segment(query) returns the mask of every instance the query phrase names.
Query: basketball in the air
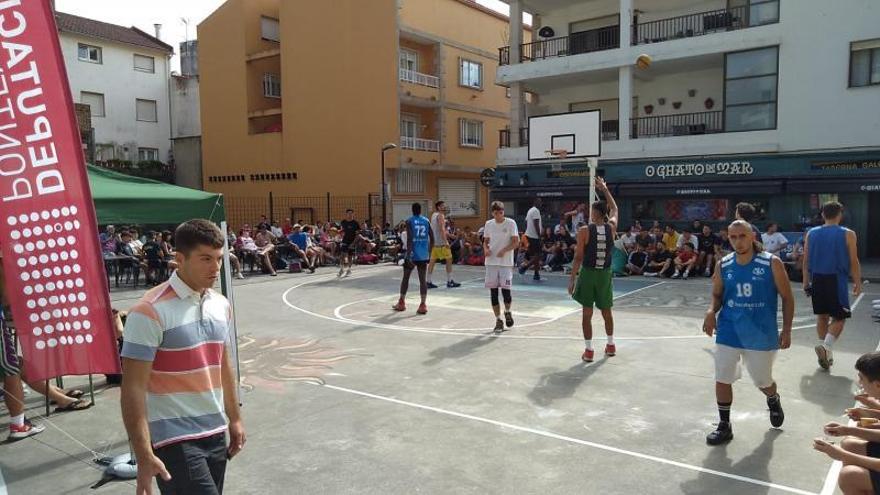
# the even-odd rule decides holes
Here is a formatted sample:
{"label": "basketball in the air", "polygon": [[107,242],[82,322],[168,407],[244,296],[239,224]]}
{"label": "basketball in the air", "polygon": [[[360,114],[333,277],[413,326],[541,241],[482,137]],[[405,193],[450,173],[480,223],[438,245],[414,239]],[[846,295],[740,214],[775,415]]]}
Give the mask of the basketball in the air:
{"label": "basketball in the air", "polygon": [[642,54],[637,57],[636,66],[640,69],[644,70],[650,67],[652,60],[651,56],[646,54]]}

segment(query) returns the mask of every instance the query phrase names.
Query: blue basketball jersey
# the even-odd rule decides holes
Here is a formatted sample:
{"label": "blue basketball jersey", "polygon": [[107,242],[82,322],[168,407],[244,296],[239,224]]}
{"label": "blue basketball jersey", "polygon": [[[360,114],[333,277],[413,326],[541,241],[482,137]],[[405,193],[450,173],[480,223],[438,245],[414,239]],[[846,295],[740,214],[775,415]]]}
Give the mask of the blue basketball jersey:
{"label": "blue basketball jersey", "polygon": [[777,321],[778,293],[773,276],[771,263],[772,255],[765,252],[755,254],[751,262],[741,266],[736,260],[736,253],[729,254],[722,259],[720,276],[723,282],[722,308],[718,317],[716,342],[727,346],[749,350],[768,351],[778,349],[778,326]]}
{"label": "blue basketball jersey", "polygon": [[413,236],[412,240],[413,246],[412,261],[428,261],[430,257],[429,249],[430,241],[429,235],[430,223],[426,217],[420,215],[416,216],[414,215],[408,220]]}

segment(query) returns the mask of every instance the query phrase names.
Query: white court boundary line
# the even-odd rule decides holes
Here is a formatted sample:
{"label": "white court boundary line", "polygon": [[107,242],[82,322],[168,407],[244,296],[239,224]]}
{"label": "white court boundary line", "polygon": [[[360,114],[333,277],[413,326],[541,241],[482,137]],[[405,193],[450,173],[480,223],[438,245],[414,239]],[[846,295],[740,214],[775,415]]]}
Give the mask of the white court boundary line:
{"label": "white court boundary line", "polygon": [[788,492],[803,495],[816,495],[815,493],[787,486],[716,470],[706,468],[642,453],[627,450],[620,448],[545,431],[516,425],[486,418],[387,397],[338,386],[325,384],[319,386],[342,392],[432,412],[440,414],[469,420],[509,429],[597,449],[688,470]]}
{"label": "white court boundary line", "polygon": [[5,480],[2,474],[2,470],[0,470],[0,495],[8,495],[7,489],[6,485]]}
{"label": "white court boundary line", "polygon": [[[820,495],[832,495],[835,491],[837,487],[837,483],[842,467],[842,462],[834,460],[825,478]],[[853,313],[858,305],[865,295],[863,292],[857,298],[850,309]],[[849,426],[855,425],[855,421],[849,420]],[[880,351],[880,343],[879,341],[875,351]],[[854,404],[858,407],[858,403]]]}
{"label": "white court boundary line", "polygon": [[[336,308],[333,316],[317,313],[295,305],[288,300],[289,293],[300,287],[318,282],[332,280],[327,278],[309,280],[287,289],[282,295],[282,301],[290,308],[317,318],[344,324],[366,326],[383,330],[403,331],[416,333],[471,337],[482,336],[493,338],[517,339],[526,340],[571,340],[582,341],[582,336],[551,336],[504,334],[484,333],[493,329],[489,327],[445,330],[421,327],[412,327],[390,324],[379,323],[363,320],[357,320],[344,317],[341,313],[342,309],[353,304],[382,299],[390,296],[384,296],[347,303]],[[697,335],[627,337],[615,337],[616,340],[627,341],[676,340],[702,339],[706,337],[702,333]],[[581,311],[581,309],[575,309],[544,321],[518,325],[517,328],[545,325]],[[615,300],[664,284],[666,282],[658,282],[651,285],[618,295]]]}

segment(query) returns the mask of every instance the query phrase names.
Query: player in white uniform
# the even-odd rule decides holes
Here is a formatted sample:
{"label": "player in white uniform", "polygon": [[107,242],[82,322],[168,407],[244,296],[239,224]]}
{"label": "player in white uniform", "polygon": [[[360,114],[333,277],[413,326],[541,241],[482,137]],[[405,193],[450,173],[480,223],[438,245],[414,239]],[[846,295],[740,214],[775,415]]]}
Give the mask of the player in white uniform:
{"label": "player in white uniform", "polygon": [[[493,312],[496,318],[496,322],[494,330],[495,334],[500,334],[504,329],[505,322],[508,328],[512,328],[514,322],[511,311],[512,298],[511,294],[514,260],[514,253],[519,243],[519,232],[515,221],[504,216],[504,204],[499,201],[494,201],[491,206],[493,218],[487,221],[483,229],[483,245],[485,256],[485,287],[489,289]],[[505,307],[504,314],[506,320],[502,323],[499,300],[499,288],[503,298]]]}

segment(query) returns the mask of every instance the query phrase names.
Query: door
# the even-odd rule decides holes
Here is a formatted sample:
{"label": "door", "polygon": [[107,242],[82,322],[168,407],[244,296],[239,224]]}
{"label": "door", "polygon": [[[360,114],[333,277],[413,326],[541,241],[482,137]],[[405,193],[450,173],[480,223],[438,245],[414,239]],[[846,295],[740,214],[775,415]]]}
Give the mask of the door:
{"label": "door", "polygon": [[415,149],[416,138],[418,138],[419,118],[417,115],[409,114],[402,114],[400,119],[401,141],[402,148],[407,149]]}
{"label": "door", "polygon": [[415,72],[419,72],[418,53],[414,51],[406,49],[400,49],[400,67],[402,70],[406,70]]}
{"label": "door", "polygon": [[[867,225],[872,226],[880,225],[880,192],[873,192],[868,194],[868,202]],[[866,254],[868,258],[880,258],[880,229],[876,228],[867,228],[867,252]]]}
{"label": "door", "polygon": [[474,180],[448,179],[440,179],[438,183],[438,199],[444,201],[448,207],[449,217],[453,218],[462,217],[474,217],[479,216],[479,199],[478,192],[480,187],[478,181]]}

